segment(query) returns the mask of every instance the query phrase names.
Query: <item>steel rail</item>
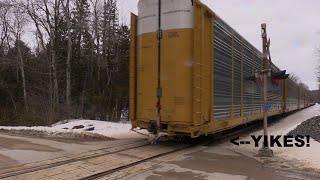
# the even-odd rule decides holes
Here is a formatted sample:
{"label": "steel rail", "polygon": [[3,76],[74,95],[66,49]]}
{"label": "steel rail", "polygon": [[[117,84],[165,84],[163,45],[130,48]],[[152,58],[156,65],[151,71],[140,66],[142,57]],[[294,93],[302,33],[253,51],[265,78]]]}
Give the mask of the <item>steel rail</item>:
{"label": "steel rail", "polygon": [[189,145],[185,147],[182,147],[175,149],[174,150],[162,153],[146,158],[145,158],[141,160],[135,161],[135,162],[124,165],[108,170],[92,175],[79,179],[82,180],[90,180],[100,178],[125,169],[136,166],[154,159],[156,159],[170,154],[196,146],[197,145]]}

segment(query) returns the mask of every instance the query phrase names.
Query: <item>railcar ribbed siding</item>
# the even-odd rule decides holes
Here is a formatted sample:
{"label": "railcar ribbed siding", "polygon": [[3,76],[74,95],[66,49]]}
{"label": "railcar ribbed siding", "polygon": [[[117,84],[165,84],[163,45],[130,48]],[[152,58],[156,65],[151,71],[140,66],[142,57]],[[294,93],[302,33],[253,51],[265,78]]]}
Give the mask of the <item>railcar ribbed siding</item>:
{"label": "railcar ribbed siding", "polygon": [[300,87],[299,92],[298,96],[299,94],[298,104],[299,108],[303,108],[305,104],[304,103],[304,92]]}
{"label": "railcar ribbed siding", "polygon": [[240,117],[241,115],[241,96],[242,82],[241,84],[242,76],[242,44],[240,39],[241,39],[237,34],[233,34],[235,35],[234,40],[234,106],[234,117]]}
{"label": "railcar ribbed siding", "polygon": [[[214,104],[215,120],[224,120],[230,118],[230,112],[232,108],[232,84],[234,89],[233,94],[233,103],[234,117],[240,117],[241,113],[241,97],[242,95],[241,90],[243,85],[243,106],[244,115],[260,114],[262,110],[261,99],[261,88],[256,85],[256,84],[249,81],[241,82],[242,78],[242,70],[244,77],[252,75],[256,69],[262,69],[262,62],[260,53],[246,41],[242,39],[240,35],[234,32],[234,38],[232,38],[233,29],[230,27],[219,18],[217,18],[214,24],[215,28],[214,35],[214,41],[215,45],[214,50],[215,57],[214,62],[214,95],[215,99]],[[233,85],[232,83],[232,61],[234,61],[234,78]],[[243,56],[243,71],[242,68],[242,54]],[[233,53],[232,50],[232,44],[234,46]],[[232,53],[234,56],[234,60],[232,58]]]}
{"label": "railcar ribbed siding", "polygon": [[[260,83],[242,80],[242,74],[243,72],[243,77],[252,76],[256,70],[262,70],[262,54],[244,39],[222,20],[218,17],[214,23],[214,114],[216,120],[226,120],[231,118],[232,103],[233,101],[233,112],[234,117],[241,117],[242,94],[243,96],[243,115],[245,116],[263,113],[263,104],[261,82]],[[268,93],[267,95],[268,101],[271,105],[270,111],[280,111],[284,105],[282,101],[283,92],[282,91],[283,83],[282,79],[277,86],[269,81],[268,84]],[[297,104],[297,97],[293,95],[296,90],[289,82],[289,90],[288,101],[290,109],[296,108]],[[272,63],[271,68],[274,72],[281,70]],[[232,61],[234,61],[234,79],[232,84]],[[232,95],[232,85],[233,85],[234,90]],[[243,70],[242,67],[242,59],[243,61]],[[235,37],[231,37],[233,33]],[[243,88],[243,94],[241,91]]]}
{"label": "railcar ribbed siding", "polygon": [[286,88],[287,94],[286,105],[288,110],[290,111],[298,109],[298,104],[299,102],[298,97],[299,91],[298,87],[299,88],[292,80],[288,79],[287,81],[286,79]]}
{"label": "railcar ribbed siding", "polygon": [[[255,90],[253,96],[253,104],[254,114],[258,114],[261,113],[261,106],[262,102],[261,91],[261,86],[258,86],[256,83],[255,86]],[[260,56],[259,57],[255,51],[253,51],[254,68],[254,72],[256,70],[261,70],[262,68],[262,60]]]}
{"label": "railcar ribbed siding", "polygon": [[[252,109],[252,96],[254,84],[252,81],[248,81],[244,80],[244,90],[243,94],[244,102],[243,106],[245,116],[253,114]],[[243,44],[244,50],[243,54],[244,58],[243,62],[244,68],[243,72],[244,70],[243,76],[246,77],[251,76],[253,75],[252,60],[252,49],[248,47],[246,43],[244,42]]]}
{"label": "railcar ribbed siding", "polygon": [[231,106],[232,98],[232,41],[232,34],[225,26],[223,22],[218,19],[214,24],[214,114],[216,120],[223,120],[230,119]]}

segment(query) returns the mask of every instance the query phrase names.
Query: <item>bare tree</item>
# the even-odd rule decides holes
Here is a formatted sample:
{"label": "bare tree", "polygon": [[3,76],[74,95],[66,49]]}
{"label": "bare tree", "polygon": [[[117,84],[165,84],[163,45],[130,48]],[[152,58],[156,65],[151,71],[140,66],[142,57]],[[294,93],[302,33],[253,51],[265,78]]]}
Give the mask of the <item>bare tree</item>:
{"label": "bare tree", "polygon": [[18,63],[21,73],[22,85],[23,91],[24,103],[26,111],[28,111],[27,91],[26,83],[25,68],[24,61],[24,57],[22,53],[21,46],[21,38],[23,34],[25,25],[26,25],[27,21],[26,14],[18,7],[13,10],[13,19],[12,26],[10,26],[10,30],[13,35],[15,38],[16,47],[18,52],[19,59],[19,63]]}
{"label": "bare tree", "polygon": [[9,24],[8,15],[10,7],[2,5],[0,8],[0,28],[1,26],[0,33],[0,47],[3,48],[4,48],[5,45],[9,35]]}
{"label": "bare tree", "polygon": [[299,84],[299,88],[300,87],[306,91],[309,91],[309,86],[304,83],[300,82]]}
{"label": "bare tree", "polygon": [[36,33],[38,36],[39,41],[43,50],[48,50],[49,54],[47,57],[49,88],[48,90],[49,94],[48,122],[53,122],[56,118],[56,114],[59,114],[59,91],[58,78],[57,65],[56,48],[57,48],[56,44],[56,40],[55,38],[57,34],[58,23],[60,19],[60,11],[61,0],[27,0],[23,4],[24,8],[32,20],[36,28]]}
{"label": "bare tree", "polygon": [[[57,28],[57,22],[59,18],[59,11],[60,1],[56,0],[54,0],[53,9],[54,13],[51,13],[48,7],[48,0],[43,0],[44,10],[46,15],[46,19],[47,27],[49,27],[49,31],[48,32],[50,40],[50,48],[51,60],[51,64],[53,79],[53,106],[54,110],[59,112],[59,93],[57,72],[56,57],[55,34],[56,36],[57,31],[55,31]],[[51,19],[52,17],[53,21],[52,23]]]}
{"label": "bare tree", "polygon": [[10,18],[9,20],[11,6],[8,2],[4,1],[0,3],[0,91],[6,92],[6,94],[10,96],[10,99],[14,108],[15,113],[16,115],[18,114],[17,110],[16,103],[13,96],[11,91],[10,90],[2,77],[3,77],[1,73],[6,71],[10,65],[8,61],[4,58],[4,54],[8,49],[10,38]]}
{"label": "bare tree", "polygon": [[[31,19],[33,23],[36,28],[36,37],[38,44],[39,42],[38,47],[41,47],[41,50],[44,51],[47,49],[46,42],[46,33],[48,33],[49,29],[42,14],[44,13],[40,13],[38,12],[43,12],[43,8],[40,8],[42,10],[39,10],[39,7],[41,7],[42,2],[38,1],[37,2],[33,0],[27,0],[22,6]],[[43,82],[43,84],[48,84],[47,93],[48,91],[48,98],[42,98],[46,101],[42,101],[40,106],[42,107],[46,107],[45,110],[46,111],[45,116],[48,124],[53,121],[54,111],[53,89],[52,80],[52,74],[51,63],[49,55],[45,56],[46,62],[46,69],[48,69],[48,71],[46,75],[48,82]],[[38,51],[40,52],[40,48]],[[35,98],[38,99],[40,98]]]}
{"label": "bare tree", "polygon": [[65,16],[67,23],[68,44],[67,56],[66,69],[66,102],[67,114],[67,118],[70,118],[71,100],[70,101],[71,95],[71,69],[70,64],[72,53],[72,47],[71,28],[71,23],[70,4],[70,0],[66,0],[66,6],[62,1],[62,4],[64,11]]}
{"label": "bare tree", "polygon": [[290,73],[290,79],[297,84],[299,84],[300,80],[299,77],[295,74],[294,73]]}

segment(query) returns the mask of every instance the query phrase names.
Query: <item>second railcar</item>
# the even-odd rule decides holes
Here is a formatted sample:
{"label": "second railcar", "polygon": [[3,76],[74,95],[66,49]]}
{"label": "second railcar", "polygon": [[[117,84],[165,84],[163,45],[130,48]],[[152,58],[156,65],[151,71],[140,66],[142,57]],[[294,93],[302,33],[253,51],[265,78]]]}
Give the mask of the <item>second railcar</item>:
{"label": "second railcar", "polygon": [[[197,0],[193,3],[188,0],[172,0],[168,1],[148,0],[140,0],[138,6],[138,16],[132,14],[131,22],[130,73],[130,118],[133,128],[139,128],[152,130],[157,129],[170,135],[181,135],[195,137],[220,131],[263,118],[263,106],[260,86],[258,82],[245,81],[244,77],[253,75],[256,70],[260,70],[262,66],[261,53],[225,22],[206,6]],[[270,116],[298,109],[302,102],[299,98],[299,87],[290,80],[282,81],[277,84],[269,81],[268,98],[273,106],[268,113]],[[276,66],[272,65],[274,71],[279,70]],[[304,99],[304,107],[309,105]]]}

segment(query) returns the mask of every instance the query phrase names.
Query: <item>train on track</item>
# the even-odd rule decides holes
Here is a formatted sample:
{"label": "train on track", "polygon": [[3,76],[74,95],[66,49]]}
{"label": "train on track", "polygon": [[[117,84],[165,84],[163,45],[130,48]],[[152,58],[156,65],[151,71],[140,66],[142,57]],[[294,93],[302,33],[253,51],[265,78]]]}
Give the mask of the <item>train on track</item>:
{"label": "train on track", "polygon": [[[258,70],[262,70],[262,53],[258,50],[204,4],[197,0],[192,1],[188,0],[140,0],[138,4],[138,15],[131,14],[130,71],[130,105],[129,114],[133,129],[147,129],[151,132],[159,131],[174,136],[183,136],[196,137],[226,130],[250,122],[262,119],[264,110],[261,89],[259,81],[246,81],[245,77],[252,75]],[[282,114],[311,106],[310,92],[300,87],[289,78],[278,82],[270,80],[268,84],[268,101],[272,107],[267,111],[269,116]],[[270,68],[274,71],[280,71],[273,63]]]}

